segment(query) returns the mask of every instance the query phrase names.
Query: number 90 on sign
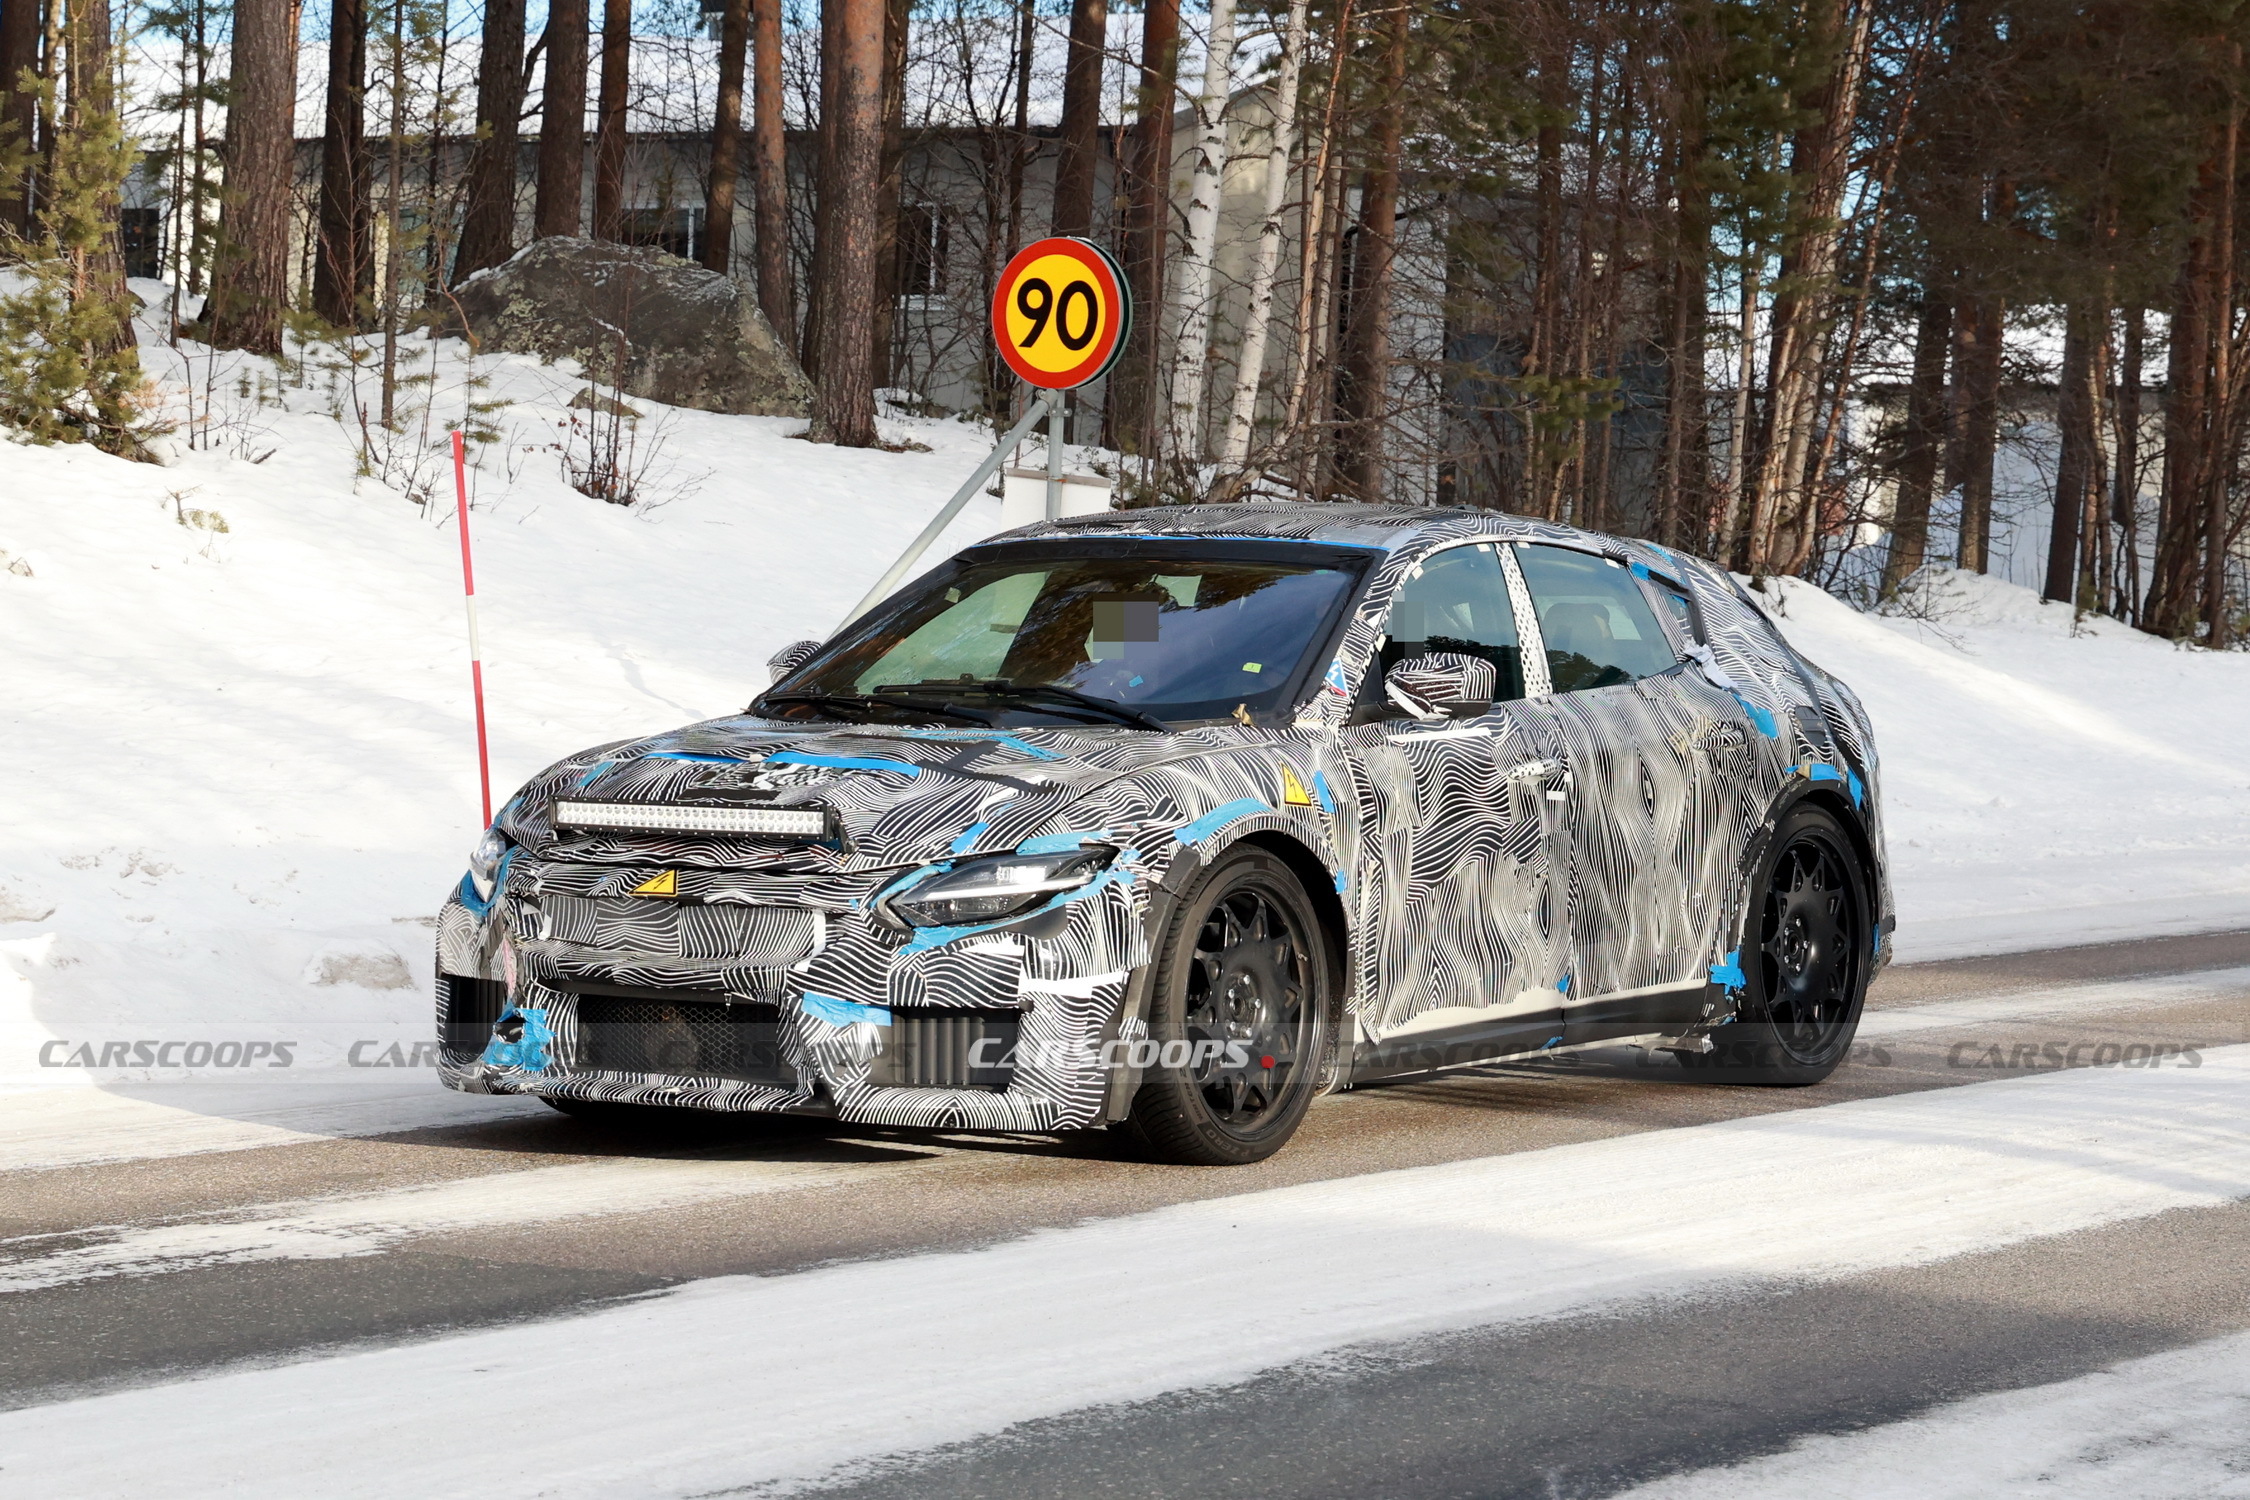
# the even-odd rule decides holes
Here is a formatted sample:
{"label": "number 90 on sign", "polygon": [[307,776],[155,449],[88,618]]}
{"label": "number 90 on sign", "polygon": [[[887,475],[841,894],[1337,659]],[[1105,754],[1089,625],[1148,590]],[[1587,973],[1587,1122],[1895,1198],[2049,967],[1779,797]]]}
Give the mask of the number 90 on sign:
{"label": "number 90 on sign", "polygon": [[1105,250],[1081,238],[1055,237],[1034,242],[1011,259],[997,282],[991,311],[993,335],[1004,359],[1019,377],[1036,387],[1060,390],[1083,385],[1104,375],[1122,351],[1131,320],[1130,299],[1117,263]]}

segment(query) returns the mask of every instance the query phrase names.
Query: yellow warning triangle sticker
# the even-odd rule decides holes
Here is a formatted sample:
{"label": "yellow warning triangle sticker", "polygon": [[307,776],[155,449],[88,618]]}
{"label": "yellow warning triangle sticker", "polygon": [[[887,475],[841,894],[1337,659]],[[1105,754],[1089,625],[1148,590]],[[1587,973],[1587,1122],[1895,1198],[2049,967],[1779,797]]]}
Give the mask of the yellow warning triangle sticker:
{"label": "yellow warning triangle sticker", "polygon": [[632,890],[631,895],[654,897],[677,897],[677,871],[664,870],[646,880]]}
{"label": "yellow warning triangle sticker", "polygon": [[1314,800],[1305,785],[1292,766],[1283,761],[1281,769],[1283,800],[1286,805],[1299,806],[1312,806]]}

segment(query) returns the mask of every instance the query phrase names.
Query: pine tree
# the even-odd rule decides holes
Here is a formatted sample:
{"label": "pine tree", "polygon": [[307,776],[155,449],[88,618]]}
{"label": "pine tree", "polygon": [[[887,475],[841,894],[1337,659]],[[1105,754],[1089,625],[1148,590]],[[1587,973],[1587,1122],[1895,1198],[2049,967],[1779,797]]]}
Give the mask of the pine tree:
{"label": "pine tree", "polygon": [[[16,290],[0,298],[0,421],[34,443],[86,442],[113,453],[140,457],[150,429],[118,239],[120,191],[135,161],[111,87],[106,4],[72,4],[60,34],[65,64],[37,86],[35,107],[52,147],[42,179],[43,191],[29,236],[0,229],[7,258],[18,261]],[[28,150],[18,144],[0,164],[12,181],[28,166]],[[58,107],[57,76],[68,81],[68,94]]]}

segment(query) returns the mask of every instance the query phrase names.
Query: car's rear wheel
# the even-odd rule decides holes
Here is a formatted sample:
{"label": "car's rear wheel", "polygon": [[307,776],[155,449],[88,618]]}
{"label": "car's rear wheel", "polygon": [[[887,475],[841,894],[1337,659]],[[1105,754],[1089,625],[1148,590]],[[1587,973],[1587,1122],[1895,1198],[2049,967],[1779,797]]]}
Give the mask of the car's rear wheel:
{"label": "car's rear wheel", "polygon": [[1256,847],[1236,846],[1207,869],[1174,908],[1157,945],[1149,1031],[1157,1052],[1131,1107],[1130,1125],[1158,1159],[1182,1164],[1239,1166],[1268,1158],[1291,1138],[1318,1088],[1326,1048],[1333,983],[1325,932],[1300,880],[1282,860]]}
{"label": "car's rear wheel", "polygon": [[1785,816],[1751,879],[1738,952],[1743,988],[1736,1020],[1711,1031],[1714,1051],[1701,1060],[1725,1081],[1777,1086],[1805,1086],[1825,1080],[1848,1055],[1872,970],[1872,913],[1864,867],[1835,815],[1816,805],[1801,804]]}

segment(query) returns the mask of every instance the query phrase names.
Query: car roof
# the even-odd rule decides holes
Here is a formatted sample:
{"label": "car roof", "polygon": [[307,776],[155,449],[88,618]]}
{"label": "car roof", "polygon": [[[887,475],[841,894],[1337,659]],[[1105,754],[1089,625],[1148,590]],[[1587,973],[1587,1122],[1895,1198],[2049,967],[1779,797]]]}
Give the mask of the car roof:
{"label": "car roof", "polygon": [[1552,538],[1568,537],[1622,551],[1624,543],[1555,523],[1492,510],[1314,502],[1283,502],[1149,507],[1036,522],[993,538],[993,542],[1100,537],[1137,537],[1295,540],[1396,550],[1433,535],[1536,535]]}

